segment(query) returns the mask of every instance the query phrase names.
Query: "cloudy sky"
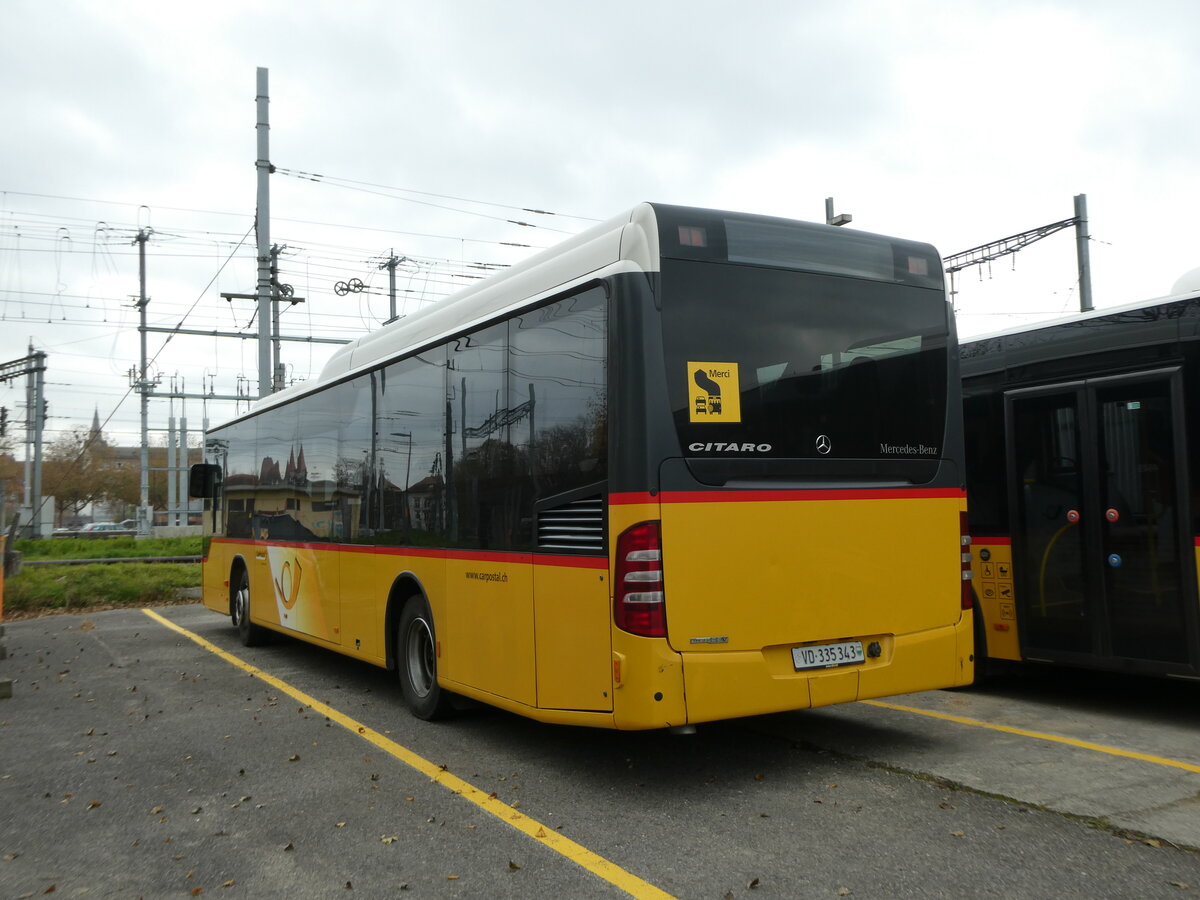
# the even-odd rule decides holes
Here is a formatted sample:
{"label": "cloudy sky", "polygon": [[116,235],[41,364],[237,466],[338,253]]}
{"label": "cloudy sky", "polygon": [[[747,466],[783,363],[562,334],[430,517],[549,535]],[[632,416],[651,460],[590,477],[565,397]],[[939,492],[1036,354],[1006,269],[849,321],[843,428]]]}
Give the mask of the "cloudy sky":
{"label": "cloudy sky", "polygon": [[[99,415],[116,441],[137,443],[138,404],[126,374],[137,362],[138,231],[147,228],[147,291],[152,325],[239,332],[252,328],[253,303],[220,298],[220,292],[254,292],[255,68],[270,70],[271,241],[281,245],[281,278],[306,300],[283,313],[283,333],[349,339],[377,326],[390,315],[384,259],[397,256],[400,314],[645,199],[822,221],[826,196],[861,229],[930,241],[946,255],[1073,216],[1074,195],[1088,195],[1095,304],[1102,308],[1168,294],[1180,275],[1200,265],[1200,227],[1190,208],[1200,195],[1198,89],[1200,6],[1187,0],[995,2],[912,0],[617,0],[588,4],[533,0],[159,4],[1,0],[0,13],[0,362],[22,358],[30,344],[47,353],[51,436]],[[970,336],[1079,309],[1074,232],[1067,229],[1012,257],[961,274],[956,302],[961,333]],[[257,351],[250,340],[151,335],[147,343],[163,388],[231,394],[257,387]],[[314,377],[333,345],[285,343],[288,379]],[[188,401],[189,427],[231,414],[232,403]],[[0,404],[22,419],[24,389],[0,383]],[[169,403],[151,402],[152,426],[165,427]],[[335,286],[353,278],[365,289],[342,295]]]}

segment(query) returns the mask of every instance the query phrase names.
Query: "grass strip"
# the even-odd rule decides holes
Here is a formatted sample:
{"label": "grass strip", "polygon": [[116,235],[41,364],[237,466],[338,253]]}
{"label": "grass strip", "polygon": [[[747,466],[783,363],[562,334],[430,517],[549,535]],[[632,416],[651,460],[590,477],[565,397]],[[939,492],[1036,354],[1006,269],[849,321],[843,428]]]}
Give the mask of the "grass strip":
{"label": "grass strip", "polygon": [[196,563],[169,563],[161,564],[113,564],[25,568],[17,575],[4,580],[4,618],[19,618],[61,611],[77,611],[160,604],[179,599],[181,590],[200,586],[200,565]]}
{"label": "grass strip", "polygon": [[139,540],[131,535],[108,538],[54,538],[35,540],[24,539],[15,542],[14,549],[30,560],[145,557],[166,556],[191,556],[203,554],[203,540],[200,536],[176,538],[150,538]]}

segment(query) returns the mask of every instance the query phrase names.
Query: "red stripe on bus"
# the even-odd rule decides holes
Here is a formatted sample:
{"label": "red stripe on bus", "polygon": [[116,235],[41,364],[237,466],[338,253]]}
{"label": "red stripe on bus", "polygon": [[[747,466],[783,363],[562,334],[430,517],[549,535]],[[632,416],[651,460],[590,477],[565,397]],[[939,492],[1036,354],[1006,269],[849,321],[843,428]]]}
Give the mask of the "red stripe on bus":
{"label": "red stripe on bus", "polygon": [[591,557],[557,556],[534,554],[534,564],[539,565],[572,568],[606,570],[609,566],[608,557]]}
{"label": "red stripe on bus", "polygon": [[279,541],[275,542],[251,539],[213,538],[213,542],[245,546],[254,546],[335,551],[377,555],[395,555],[422,558],[464,561],[546,565],[550,566],[592,569],[608,569],[608,557],[576,556],[562,556],[547,554],[536,554],[525,551],[497,552],[403,547],[387,547],[334,543],[294,542]]}
{"label": "red stripe on bus", "polygon": [[964,490],[949,488],[927,489],[918,488],[908,489],[904,488],[882,489],[832,489],[697,491],[666,491],[656,494],[631,492],[609,494],[609,505],[623,505],[657,503],[687,503],[710,502],[718,503],[755,502],[902,499],[961,499],[965,497]]}
{"label": "red stripe on bus", "polygon": [[608,501],[610,505],[626,505],[658,503],[659,499],[658,495],[647,493],[649,492],[625,492],[623,493],[612,493],[608,495]]}
{"label": "red stripe on bus", "polygon": [[992,536],[983,536],[971,535],[972,545],[981,545],[985,544],[998,545],[1011,545],[1011,537],[1005,536],[994,537]]}

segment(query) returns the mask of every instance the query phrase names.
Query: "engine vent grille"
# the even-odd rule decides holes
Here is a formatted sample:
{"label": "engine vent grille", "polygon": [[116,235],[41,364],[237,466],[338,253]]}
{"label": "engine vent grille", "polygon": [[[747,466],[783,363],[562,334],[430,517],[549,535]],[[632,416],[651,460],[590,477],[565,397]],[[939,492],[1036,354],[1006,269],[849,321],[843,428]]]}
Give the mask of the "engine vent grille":
{"label": "engine vent grille", "polygon": [[544,551],[591,553],[603,552],[605,544],[604,505],[602,495],[593,495],[539,510],[537,516],[537,549]]}

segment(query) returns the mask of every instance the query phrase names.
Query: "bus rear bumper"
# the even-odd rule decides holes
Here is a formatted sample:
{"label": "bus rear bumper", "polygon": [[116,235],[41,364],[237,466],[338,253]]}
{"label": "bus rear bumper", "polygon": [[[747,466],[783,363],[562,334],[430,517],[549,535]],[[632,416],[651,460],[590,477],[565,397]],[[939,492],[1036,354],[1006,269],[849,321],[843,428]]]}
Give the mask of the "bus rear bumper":
{"label": "bus rear bumper", "polygon": [[973,678],[971,617],[968,613],[955,625],[917,633],[864,639],[882,644],[881,656],[856,665],[798,671],[792,666],[790,646],[772,647],[756,651],[717,651],[682,653],[688,724],[752,715],[767,714],[969,684]]}

